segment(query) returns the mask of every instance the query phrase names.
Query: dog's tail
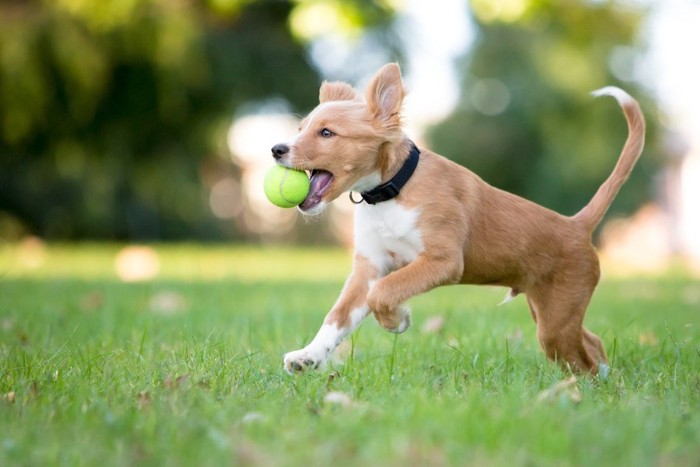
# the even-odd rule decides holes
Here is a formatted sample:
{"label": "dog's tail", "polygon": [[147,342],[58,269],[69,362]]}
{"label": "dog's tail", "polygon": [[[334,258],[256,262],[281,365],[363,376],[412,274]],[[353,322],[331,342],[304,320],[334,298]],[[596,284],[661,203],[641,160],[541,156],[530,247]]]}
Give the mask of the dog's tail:
{"label": "dog's tail", "polygon": [[606,181],[601,185],[589,203],[572,218],[586,226],[592,232],[600,222],[623,184],[627,179],[638,159],[643,149],[645,137],[645,123],[643,115],[637,102],[623,90],[616,87],[609,86],[593,92],[594,96],[613,96],[622,108],[628,124],[628,136],[617,163],[613,171]]}

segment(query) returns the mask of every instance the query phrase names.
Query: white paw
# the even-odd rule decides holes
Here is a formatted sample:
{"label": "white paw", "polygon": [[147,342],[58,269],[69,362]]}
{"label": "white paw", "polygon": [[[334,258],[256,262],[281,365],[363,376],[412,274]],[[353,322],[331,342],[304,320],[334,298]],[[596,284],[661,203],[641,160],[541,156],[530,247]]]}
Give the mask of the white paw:
{"label": "white paw", "polygon": [[284,357],[284,368],[291,375],[304,372],[308,370],[314,370],[324,366],[328,358],[328,353],[307,348],[298,350],[287,353]]}
{"label": "white paw", "polygon": [[401,306],[398,311],[400,317],[400,321],[398,326],[394,329],[388,331],[398,334],[405,332],[410,326],[412,321],[411,320],[411,309],[405,306]]}

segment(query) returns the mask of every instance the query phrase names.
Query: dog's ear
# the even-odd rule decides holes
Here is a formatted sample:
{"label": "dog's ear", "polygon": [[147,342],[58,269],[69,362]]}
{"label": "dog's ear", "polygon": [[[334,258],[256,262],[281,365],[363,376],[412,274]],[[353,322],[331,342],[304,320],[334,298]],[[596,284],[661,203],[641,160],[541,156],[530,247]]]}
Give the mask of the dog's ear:
{"label": "dog's ear", "polygon": [[371,114],[376,118],[386,121],[395,119],[400,120],[400,112],[404,96],[404,92],[400,69],[397,63],[391,63],[382,67],[374,77],[367,88],[365,98]]}
{"label": "dog's ear", "polygon": [[319,99],[320,103],[335,101],[354,100],[358,97],[356,91],[347,83],[338,81],[332,82],[324,81],[321,86],[319,94]]}

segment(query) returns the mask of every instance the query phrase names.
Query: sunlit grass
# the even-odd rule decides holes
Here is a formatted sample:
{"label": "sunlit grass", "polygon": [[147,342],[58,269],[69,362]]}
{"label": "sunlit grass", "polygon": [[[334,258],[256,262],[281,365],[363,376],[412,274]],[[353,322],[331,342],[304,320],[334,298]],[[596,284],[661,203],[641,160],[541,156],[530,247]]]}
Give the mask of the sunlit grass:
{"label": "sunlit grass", "polygon": [[184,244],[160,246],[156,248],[98,244],[82,244],[79,249],[69,245],[53,245],[49,247],[37,240],[30,239],[18,245],[0,244],[0,278],[47,278],[119,280],[117,264],[121,253],[135,249],[138,253],[151,252],[157,261],[158,271],[154,278],[161,280],[172,280],[193,282],[225,280],[247,283],[257,282],[342,281],[350,268],[350,257],[347,252],[337,248],[300,248],[229,246],[209,246],[205,248]]}
{"label": "sunlit grass", "polygon": [[[324,371],[293,379],[281,370],[282,354],[307,344],[338,294],[351,261],[344,250],[180,246],[154,247],[159,270],[152,280],[130,283],[120,281],[115,265],[120,246],[4,246],[0,264],[0,465],[695,465],[700,455],[700,319],[700,284],[682,276],[603,281],[588,312],[587,325],[604,338],[614,368],[606,381],[579,379],[573,386],[547,396],[542,393],[568,377],[544,359],[534,336],[534,329],[523,299],[496,308],[504,290],[472,287],[445,287],[412,300],[415,327],[397,338],[368,320],[343,350],[343,361]],[[421,330],[427,320],[439,316],[443,321],[430,331]]]}

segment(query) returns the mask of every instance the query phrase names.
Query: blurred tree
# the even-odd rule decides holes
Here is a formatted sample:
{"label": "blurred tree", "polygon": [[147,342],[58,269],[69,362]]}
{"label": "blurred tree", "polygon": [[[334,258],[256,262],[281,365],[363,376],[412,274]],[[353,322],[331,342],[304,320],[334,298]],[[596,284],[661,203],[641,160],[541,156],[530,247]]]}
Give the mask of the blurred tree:
{"label": "blurred tree", "polygon": [[338,1],[332,0],[265,1],[243,0],[63,0],[41,1],[9,0],[0,4],[0,225],[19,225],[18,229],[49,238],[164,239],[195,237],[202,239],[230,236],[230,226],[211,215],[208,202],[207,173],[235,170],[226,162],[225,133],[236,109],[245,103],[276,95],[286,98],[294,109],[305,110],[316,104],[319,76],[307,59],[304,38],[292,35],[289,16],[316,4],[339,13],[349,30],[388,21],[393,11],[382,3],[369,0]]}
{"label": "blurred tree", "polygon": [[609,84],[617,84],[639,99],[643,109],[653,118],[648,118],[647,148],[626,186],[621,191],[611,210],[629,211],[651,197],[650,186],[660,160],[656,146],[655,107],[631,80],[635,57],[640,54],[637,35],[646,12],[627,2],[558,1],[554,0],[471,0],[471,9],[478,32],[476,42],[465,60],[460,104],[452,116],[430,130],[429,137],[435,150],[461,163],[495,186],[518,194],[564,214],[573,214],[588,202],[597,188],[611,172],[626,137],[626,124],[613,99],[594,102],[588,92]]}

